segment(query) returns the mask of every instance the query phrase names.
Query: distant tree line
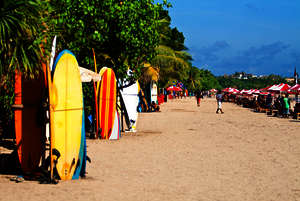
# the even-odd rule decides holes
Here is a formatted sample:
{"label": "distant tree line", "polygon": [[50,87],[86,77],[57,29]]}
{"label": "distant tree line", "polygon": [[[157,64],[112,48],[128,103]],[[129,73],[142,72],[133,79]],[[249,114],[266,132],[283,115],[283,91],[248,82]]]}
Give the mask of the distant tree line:
{"label": "distant tree line", "polygon": [[282,77],[278,75],[269,75],[264,77],[256,78],[240,79],[232,77],[233,76],[218,76],[217,79],[221,87],[222,88],[233,87],[239,89],[261,89],[271,85],[282,83],[286,83],[285,79]]}

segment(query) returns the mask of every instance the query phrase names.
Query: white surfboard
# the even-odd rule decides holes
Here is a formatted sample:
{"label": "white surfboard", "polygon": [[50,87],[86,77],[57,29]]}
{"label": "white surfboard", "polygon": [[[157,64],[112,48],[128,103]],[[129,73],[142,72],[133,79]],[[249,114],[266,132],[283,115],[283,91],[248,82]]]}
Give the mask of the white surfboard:
{"label": "white surfboard", "polygon": [[138,82],[135,82],[134,84],[128,87],[121,90],[121,92],[125,105],[129,118],[131,125],[131,132],[135,132],[136,131],[136,127],[138,116],[137,108],[139,101],[139,95],[138,97],[139,87],[140,89]]}

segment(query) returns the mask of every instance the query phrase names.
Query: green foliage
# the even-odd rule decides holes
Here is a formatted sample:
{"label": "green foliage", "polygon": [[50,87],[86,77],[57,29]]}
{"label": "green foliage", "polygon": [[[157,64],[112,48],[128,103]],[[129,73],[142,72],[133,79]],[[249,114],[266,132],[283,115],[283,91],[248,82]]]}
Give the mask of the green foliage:
{"label": "green foliage", "polygon": [[170,28],[170,22],[171,18],[170,17],[167,10],[162,9],[159,11],[158,30],[160,38],[160,45],[156,49],[157,56],[151,60],[151,65],[158,69],[159,75],[159,87],[165,87],[171,83],[175,80],[179,80],[182,81],[188,79],[188,73],[191,66],[191,62],[192,58],[190,54],[183,50],[187,49],[184,45],[184,41],[185,39],[183,33],[178,31],[177,28]]}
{"label": "green foliage", "polygon": [[91,82],[87,83],[82,83],[83,94],[84,98],[85,114],[86,115],[92,114],[95,110],[94,107],[95,109],[94,101],[95,103],[94,98],[95,98],[94,95],[94,90],[93,83]]}
{"label": "green foliage", "polygon": [[43,52],[41,48],[45,28],[42,22],[41,11],[43,7],[43,3],[39,0],[21,1],[6,0],[8,1],[1,1],[0,6],[0,79],[3,79],[3,76],[13,72],[16,69],[20,70],[24,75],[32,77],[40,72],[43,59]]}
{"label": "green foliage", "polygon": [[220,88],[219,82],[218,81],[214,75],[208,70],[202,69],[200,69],[196,67],[191,67],[189,74],[189,78],[185,81],[185,85],[189,88],[188,89],[193,91],[200,90],[208,90],[214,88]]}
{"label": "green foliage", "polygon": [[14,74],[10,74],[2,78],[2,83],[6,83],[1,85],[0,86],[0,127],[2,127],[3,131],[3,133],[7,135],[8,136],[12,132],[13,126],[13,112],[11,106],[14,102],[14,77],[9,75],[13,75]]}
{"label": "green foliage", "polygon": [[52,20],[55,30],[59,32],[59,42],[58,46],[61,48],[67,48],[74,52],[80,64],[93,70],[91,59],[92,54],[91,49],[94,48],[96,53],[97,63],[100,67],[105,66],[112,67],[120,78],[126,77],[128,66],[138,75],[142,66],[143,62],[148,61],[156,54],[154,48],[158,45],[159,37],[157,30],[157,25],[158,11],[162,5],[156,5],[153,0],[133,0],[129,1],[111,0],[99,0],[93,1],[83,0],[65,1],[55,0],[50,2],[54,9],[51,12]]}
{"label": "green foliage", "polygon": [[[14,75],[16,70],[21,71],[25,77],[33,77],[42,71],[42,62],[44,62],[44,52],[47,53],[47,51],[42,51],[42,46],[44,46],[44,41],[46,34],[45,32],[46,28],[43,24],[43,19],[42,15],[45,2],[37,0],[22,0],[18,1],[8,0],[0,1],[0,104],[0,119],[3,129],[9,129],[13,124],[13,113],[11,106],[14,101]],[[10,131],[4,130],[4,134]]]}
{"label": "green foliage", "polygon": [[173,83],[173,81],[182,81],[188,89],[193,91],[198,89],[203,90],[220,87],[219,83],[210,71],[202,69],[201,70],[196,67],[193,67],[191,63],[192,59],[191,55],[186,51],[187,49],[184,44],[185,38],[182,32],[179,32],[177,28],[171,28],[170,25],[171,18],[170,17],[167,10],[160,10],[160,14],[158,24],[158,29],[160,36],[160,45],[156,48],[157,56],[150,62],[153,66],[159,69],[159,87],[165,87]]}
{"label": "green foliage", "polygon": [[183,80],[187,78],[187,73],[190,66],[190,63],[185,59],[190,57],[189,56],[186,52],[178,52],[169,47],[160,45],[156,48],[157,52],[157,56],[152,60],[151,64],[154,66],[159,68],[160,80],[162,86],[166,85],[169,82],[175,80]]}

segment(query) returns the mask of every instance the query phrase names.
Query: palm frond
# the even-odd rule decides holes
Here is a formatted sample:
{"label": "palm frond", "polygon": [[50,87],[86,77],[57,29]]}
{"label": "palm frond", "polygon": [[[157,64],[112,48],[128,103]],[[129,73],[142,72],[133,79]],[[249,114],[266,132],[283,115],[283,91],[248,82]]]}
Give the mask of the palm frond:
{"label": "palm frond", "polygon": [[143,68],[142,69],[142,76],[140,77],[140,81],[141,81],[145,83],[149,83],[149,82],[153,81],[157,82],[159,78],[159,69],[158,69],[154,67],[150,65],[152,64],[146,63],[145,63]]}
{"label": "palm frond", "polygon": [[40,47],[41,43],[41,39],[43,35],[41,28],[41,21],[42,23],[41,14],[41,8],[38,0],[25,1],[19,0],[21,1],[6,1],[0,9],[0,42],[1,46],[0,51],[0,57],[2,61],[0,63],[0,77],[10,72],[14,72],[13,68],[14,69],[19,69],[25,75],[31,75],[36,73],[40,71],[41,67],[41,63],[43,55],[44,55]]}

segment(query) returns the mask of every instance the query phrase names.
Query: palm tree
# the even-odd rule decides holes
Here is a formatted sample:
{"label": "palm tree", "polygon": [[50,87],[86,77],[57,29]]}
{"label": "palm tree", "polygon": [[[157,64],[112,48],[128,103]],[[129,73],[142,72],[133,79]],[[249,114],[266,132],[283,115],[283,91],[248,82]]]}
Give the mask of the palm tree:
{"label": "palm tree", "polygon": [[38,0],[24,1],[6,0],[0,2],[0,46],[0,83],[10,74],[14,73],[15,69],[21,71],[24,75],[32,77],[40,71],[41,67],[41,63],[43,56],[43,52],[41,48],[43,32],[44,27],[42,25],[41,10],[42,6]]}
{"label": "palm tree", "polygon": [[[20,71],[25,76],[34,77],[42,68],[41,64],[43,56],[43,52],[41,46],[44,33],[42,31],[44,27],[42,25],[42,18],[40,14],[43,7],[38,0],[5,0],[0,2],[0,103],[1,101],[0,109],[0,113],[5,115],[0,115],[0,127],[7,129],[10,129],[13,121],[13,112],[11,106],[13,104],[14,96],[14,75],[16,70]],[[4,131],[4,133],[9,133],[9,131]],[[42,2],[47,3],[48,1]]]}
{"label": "palm tree", "polygon": [[156,67],[159,71],[159,77],[162,82],[163,85],[168,83],[169,81],[186,79],[188,70],[190,66],[190,62],[186,59],[191,57],[190,56],[187,52],[180,51],[176,51],[171,48],[166,46],[161,45],[156,48],[157,54],[157,56],[152,60],[151,64]]}
{"label": "palm tree", "polygon": [[142,76],[140,77],[140,81],[144,83],[150,83],[151,81],[158,82],[159,78],[159,69],[156,68],[150,65],[152,64],[148,63],[145,63],[143,68],[142,69]]}
{"label": "palm tree", "polygon": [[[158,31],[160,35],[160,45],[156,49],[157,54],[151,62],[152,70],[156,70],[159,75],[160,86],[164,87],[169,83],[175,80],[184,80],[188,78],[188,72],[191,65],[192,56],[185,51],[187,48],[184,47],[184,39],[183,34],[175,28],[171,30],[170,25],[171,18],[166,10],[162,10],[160,13],[160,18],[158,21]],[[146,74],[149,71],[145,70]],[[182,47],[180,49],[176,47]]]}

